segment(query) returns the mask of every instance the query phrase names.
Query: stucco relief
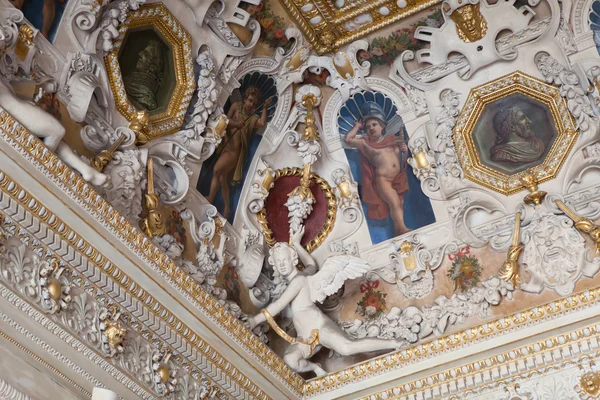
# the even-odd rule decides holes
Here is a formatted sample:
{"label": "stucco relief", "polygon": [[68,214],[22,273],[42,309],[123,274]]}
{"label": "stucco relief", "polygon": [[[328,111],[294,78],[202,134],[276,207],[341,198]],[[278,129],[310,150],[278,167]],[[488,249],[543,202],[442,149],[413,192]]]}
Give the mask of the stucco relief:
{"label": "stucco relief", "polygon": [[[185,117],[173,127],[173,135],[144,143],[153,137],[148,115],[136,114],[127,127],[106,95],[105,67],[94,57],[110,51],[115,42],[127,42],[118,32],[141,1],[83,3],[69,10],[67,32],[75,47],[67,62],[51,52],[35,31],[28,32],[13,9],[2,27],[2,45],[12,54],[28,48],[26,60],[4,59],[8,78],[35,79],[60,96],[75,120],[88,123],[81,130],[82,143],[97,156],[89,161],[61,150],[61,127],[24,103],[14,103],[20,121],[102,192],[114,208],[136,225],[142,220],[145,232],[185,277],[189,276],[223,306],[217,311],[245,325],[233,325],[239,334],[249,328],[264,342],[268,341],[295,371],[312,371],[322,375],[373,356],[366,351],[412,347],[595,287],[599,265],[594,253],[599,244],[598,209],[597,164],[597,81],[593,61],[579,62],[587,3],[529,2],[444,1],[435,18],[419,18],[406,38],[430,42],[430,47],[414,44],[417,53],[405,52],[396,59],[387,77],[380,48],[370,48],[367,40],[353,41],[330,54],[316,54],[296,27],[284,27],[266,4],[236,2],[213,6],[185,0],[181,5],[190,18],[173,6],[173,18],[219,38],[207,46],[194,34],[186,51],[195,58],[197,90]],[[23,291],[29,302],[37,301],[52,318],[77,331],[112,361],[140,356],[120,367],[131,369],[144,390],[181,399],[216,395],[209,384],[185,374],[175,355],[147,345],[114,310],[100,309],[65,265],[52,265],[39,269],[39,282]],[[566,104],[557,117],[572,127],[569,143],[553,130],[544,111],[521,98],[509,96],[481,113],[473,131],[475,150],[459,145],[456,133],[476,106],[468,99],[488,95],[485,83],[525,73],[549,84],[535,87],[542,97],[555,90]],[[124,76],[125,93],[150,110],[160,108],[156,95],[164,83],[169,62],[155,46],[144,42],[135,64],[151,63],[153,82],[140,84],[133,75]],[[475,153],[482,159],[482,170],[499,170],[508,175],[524,174],[510,183],[519,195],[501,192],[495,182],[480,174],[478,181],[465,179],[479,172],[462,161]],[[529,398],[536,390],[571,395],[564,382],[523,387],[509,386],[502,395]],[[30,272],[19,250],[16,245],[7,252],[11,259],[5,272],[24,282]],[[252,56],[261,24],[264,40],[279,44],[273,59]],[[297,271],[292,249],[283,245],[295,237],[294,250],[303,256]],[[273,340],[277,334],[290,343],[287,352]],[[565,158],[544,160],[559,146]],[[310,308],[314,321],[299,312],[297,304]],[[15,96],[5,96],[0,105],[8,110]],[[285,302],[292,303],[291,319],[280,306]],[[335,351],[331,358],[319,352],[319,345]],[[511,264],[510,280],[500,267]],[[345,25],[357,30],[360,17]],[[335,378],[348,383],[350,375],[340,374]],[[265,305],[269,312],[250,317]],[[14,131],[16,125],[6,122],[2,128]],[[324,379],[310,384],[326,388]],[[539,173],[524,172],[540,165]],[[336,332],[326,338],[327,326]]]}

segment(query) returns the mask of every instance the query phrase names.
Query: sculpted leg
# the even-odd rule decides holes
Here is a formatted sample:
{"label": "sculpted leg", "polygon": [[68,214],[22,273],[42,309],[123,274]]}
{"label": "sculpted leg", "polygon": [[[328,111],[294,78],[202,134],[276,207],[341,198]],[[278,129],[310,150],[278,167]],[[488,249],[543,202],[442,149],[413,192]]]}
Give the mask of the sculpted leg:
{"label": "sculpted leg", "polygon": [[406,342],[402,340],[391,340],[372,338],[368,338],[353,340],[349,340],[348,338],[330,335],[333,336],[325,340],[321,340],[321,342],[324,346],[329,348],[344,356],[349,355],[385,350],[395,349],[403,345]]}
{"label": "sculpted leg", "polygon": [[45,144],[50,150],[55,151],[65,134],[65,130],[61,123],[52,116],[31,103],[18,98],[10,86],[0,79],[0,106],[13,116],[17,120],[30,131],[39,138],[43,140]]}
{"label": "sculpted leg", "polygon": [[224,203],[224,205],[223,216],[228,217],[231,211],[230,208],[230,190],[229,185],[225,176],[223,176],[221,186],[221,191]]}
{"label": "sculpted leg", "polygon": [[43,16],[43,23],[41,32],[47,39],[55,17],[55,0],[44,0],[44,5],[42,10]]}
{"label": "sculpted leg", "polygon": [[214,166],[213,171],[213,177],[211,182],[209,194],[207,200],[212,204],[218,193],[219,186],[222,185],[226,178],[227,174],[231,169],[235,167],[234,161],[235,153],[227,151],[223,151],[220,155]]}
{"label": "sculpted leg", "polygon": [[292,345],[287,348],[283,359],[285,363],[298,373],[311,371],[315,372],[317,376],[325,375],[327,372],[318,364],[310,361],[304,358],[304,354],[298,345]]}
{"label": "sculpted leg", "polygon": [[56,153],[61,160],[81,174],[84,179],[94,185],[99,186],[103,185],[107,179],[106,175],[97,171],[77,156],[68,145],[61,141],[56,149]]}
{"label": "sculpted leg", "polygon": [[213,203],[216,196],[218,192],[219,187],[220,175],[217,175],[217,171],[215,170],[214,169],[213,174],[213,175],[210,186],[210,190],[208,195],[206,199],[209,201],[207,202]]}

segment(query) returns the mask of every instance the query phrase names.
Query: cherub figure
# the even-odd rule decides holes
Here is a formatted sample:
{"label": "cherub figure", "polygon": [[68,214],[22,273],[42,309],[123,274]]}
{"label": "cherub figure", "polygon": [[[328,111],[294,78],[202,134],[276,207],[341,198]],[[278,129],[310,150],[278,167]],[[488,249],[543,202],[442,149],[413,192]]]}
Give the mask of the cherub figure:
{"label": "cherub figure", "polygon": [[[373,338],[350,340],[339,326],[321,311],[314,303],[324,301],[326,297],[335,293],[341,288],[346,280],[360,277],[370,269],[369,265],[362,259],[347,255],[330,257],[325,261],[321,270],[312,276],[308,276],[296,268],[298,257],[306,267],[316,265],[311,256],[301,247],[300,242],[304,234],[304,226],[292,238],[293,247],[283,242],[278,243],[271,249],[268,261],[279,275],[288,281],[287,287],[280,297],[256,315],[248,319],[251,328],[266,321],[281,336],[291,344],[285,351],[284,360],[295,372],[313,371],[319,376],[327,373],[321,366],[308,360],[313,355],[323,346],[343,355],[377,351],[397,348],[402,345],[402,340],[388,340]],[[291,337],[278,327],[273,318],[289,305],[293,322],[298,335],[296,338]]]}
{"label": "cherub figure", "polygon": [[271,97],[264,102],[260,116],[254,113],[261,100],[261,92],[257,87],[251,86],[243,94],[242,101],[233,103],[227,115],[229,120],[226,138],[223,148],[214,166],[213,175],[207,200],[213,203],[220,186],[224,204],[223,216],[227,217],[230,213],[229,185],[235,185],[241,182],[243,174],[243,169],[250,139],[253,133],[267,125],[268,108],[272,101]]}
{"label": "cherub figure", "polygon": [[29,102],[19,99],[9,84],[0,79],[0,106],[9,113],[26,128],[43,141],[46,146],[52,151],[56,153],[59,158],[68,165],[80,173],[85,180],[97,186],[103,185],[107,181],[107,176],[97,171],[77,156],[69,146],[62,140],[66,132],[64,128],[59,121],[45,111]]}
{"label": "cherub figure", "polygon": [[[368,206],[368,214],[370,218],[378,220],[386,219],[391,213],[396,235],[401,235],[411,230],[404,223],[404,195],[409,190],[408,179],[406,172],[406,163],[408,152],[408,148],[405,142],[400,137],[386,131],[387,119],[380,105],[374,102],[365,102],[361,108],[362,121],[357,119],[354,126],[347,134],[345,138],[346,143],[359,151],[361,160],[362,181],[361,198]],[[362,128],[366,134],[365,138],[357,137],[358,133]]]}

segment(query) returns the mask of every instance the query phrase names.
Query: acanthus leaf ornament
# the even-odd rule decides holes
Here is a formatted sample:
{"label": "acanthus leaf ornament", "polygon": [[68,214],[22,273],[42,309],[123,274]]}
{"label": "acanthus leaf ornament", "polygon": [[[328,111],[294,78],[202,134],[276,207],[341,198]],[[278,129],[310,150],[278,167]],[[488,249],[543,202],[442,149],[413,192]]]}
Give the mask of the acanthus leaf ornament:
{"label": "acanthus leaf ornament", "polygon": [[147,192],[144,196],[144,201],[146,212],[146,216],[140,220],[140,226],[144,233],[150,238],[157,236],[164,235],[166,232],[166,224],[163,216],[159,210],[160,203],[159,198],[154,189],[154,163],[152,158],[148,158],[147,165]]}
{"label": "acanthus leaf ornament", "polygon": [[121,135],[116,142],[111,145],[107,150],[103,150],[98,154],[91,159],[90,162],[91,166],[99,172],[103,172],[104,169],[108,164],[112,158],[113,154],[126,139],[127,136]]}
{"label": "acanthus leaf ornament", "polygon": [[595,255],[596,257],[600,255],[600,226],[596,225],[591,219],[580,216],[571,210],[564,202],[560,200],[555,201],[556,206],[564,212],[574,223],[574,227],[578,230],[588,234],[592,240],[595,246]]}
{"label": "acanthus leaf ornament", "polygon": [[508,250],[506,260],[498,272],[498,276],[505,281],[510,281],[514,287],[518,287],[520,283],[520,271],[518,261],[520,255],[524,247],[520,242],[520,234],[521,212],[517,212],[515,216],[515,225],[513,233],[513,240]]}
{"label": "acanthus leaf ornament", "polygon": [[542,74],[547,82],[560,87],[560,94],[566,101],[567,106],[570,113],[576,121],[575,130],[579,130],[582,137],[587,138],[594,135],[598,119],[595,115],[589,99],[586,92],[580,83],[579,78],[575,72],[566,68],[562,65],[554,58],[546,53],[541,53],[536,58],[536,63],[539,70]]}
{"label": "acanthus leaf ornament", "polygon": [[336,186],[333,191],[337,199],[337,204],[342,213],[343,218],[345,222],[354,223],[362,213],[360,206],[360,200],[358,192],[358,185],[344,169],[338,168],[332,172],[332,178]]}
{"label": "acanthus leaf ornament", "polygon": [[69,279],[69,273],[66,267],[60,266],[57,261],[51,263],[47,263],[40,268],[39,275],[39,282],[41,290],[42,302],[51,314],[66,310],[70,305],[72,298],[70,294],[71,290],[71,285]]}
{"label": "acanthus leaf ornament", "polygon": [[178,381],[177,374],[178,376],[178,370],[172,361],[173,354],[164,348],[162,351],[155,352],[152,356],[152,360],[153,380],[158,394],[162,396],[167,396],[174,392]]}
{"label": "acanthus leaf ornament", "polygon": [[196,256],[196,263],[195,267],[187,266],[196,272],[198,278],[202,277],[202,282],[206,279],[209,285],[213,285],[216,281],[216,277],[224,266],[226,261],[225,259],[224,248],[227,237],[223,232],[223,222],[217,212],[216,208],[211,205],[206,211],[206,221],[200,222],[199,227],[195,216],[188,208],[181,213],[181,218],[189,224],[191,236],[197,247]]}
{"label": "acanthus leaf ornament", "polygon": [[467,318],[476,315],[483,318],[491,313],[490,307],[500,304],[503,298],[512,299],[514,288],[511,282],[506,282],[496,276],[492,276],[478,286],[469,288],[465,293],[455,293],[449,298],[445,296],[438,296],[433,304],[422,307],[408,306],[403,310],[398,307],[392,307],[389,312],[375,319],[365,321],[357,320],[350,322],[340,321],[339,325],[348,335],[354,338],[375,338],[396,339],[400,341],[401,347],[405,347],[433,334],[439,336],[443,334],[449,326],[463,322]]}

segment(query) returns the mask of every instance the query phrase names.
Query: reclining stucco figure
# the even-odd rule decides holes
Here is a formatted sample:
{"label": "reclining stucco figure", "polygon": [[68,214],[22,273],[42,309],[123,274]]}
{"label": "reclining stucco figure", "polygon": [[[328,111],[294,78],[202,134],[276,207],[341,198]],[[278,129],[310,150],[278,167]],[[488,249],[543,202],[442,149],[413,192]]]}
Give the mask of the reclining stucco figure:
{"label": "reclining stucco figure", "polygon": [[[307,276],[296,268],[299,258],[306,267],[315,265],[314,259],[299,245],[304,233],[304,227],[292,237],[293,247],[283,242],[277,243],[270,251],[269,262],[277,272],[288,281],[288,286],[278,299],[274,301],[260,313],[248,319],[251,328],[266,321],[283,338],[291,344],[285,351],[284,360],[295,372],[313,371],[319,376],[327,373],[321,366],[308,360],[313,355],[323,346],[343,355],[349,355],[397,348],[402,345],[402,340],[390,340],[371,338],[350,340],[338,325],[321,311],[314,303],[324,301],[327,296],[334,294],[341,288],[346,280],[361,277],[371,268],[363,259],[346,255],[329,257],[323,264],[322,269],[312,276]],[[298,338],[291,337],[276,324],[273,318],[289,305]]]}
{"label": "reclining stucco figure", "polygon": [[61,160],[81,174],[84,179],[94,185],[100,186],[105,183],[107,176],[97,171],[77,156],[67,144],[61,141],[65,134],[65,129],[58,120],[38,107],[29,102],[19,99],[9,84],[0,78],[0,106],[14,117],[18,122],[43,141],[50,150],[56,153]]}

